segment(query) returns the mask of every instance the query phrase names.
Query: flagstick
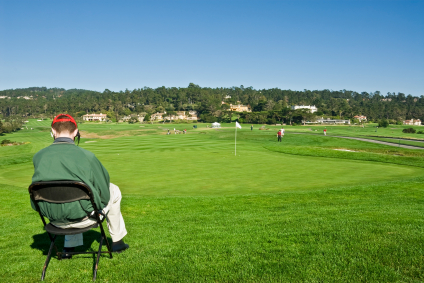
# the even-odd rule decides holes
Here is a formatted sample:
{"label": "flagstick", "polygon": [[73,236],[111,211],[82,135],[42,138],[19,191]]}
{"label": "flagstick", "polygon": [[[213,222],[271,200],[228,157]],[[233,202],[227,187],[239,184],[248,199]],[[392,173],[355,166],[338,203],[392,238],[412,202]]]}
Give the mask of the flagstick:
{"label": "flagstick", "polygon": [[236,125],[235,132],[235,157],[236,155],[236,141],[237,131],[237,127]]}

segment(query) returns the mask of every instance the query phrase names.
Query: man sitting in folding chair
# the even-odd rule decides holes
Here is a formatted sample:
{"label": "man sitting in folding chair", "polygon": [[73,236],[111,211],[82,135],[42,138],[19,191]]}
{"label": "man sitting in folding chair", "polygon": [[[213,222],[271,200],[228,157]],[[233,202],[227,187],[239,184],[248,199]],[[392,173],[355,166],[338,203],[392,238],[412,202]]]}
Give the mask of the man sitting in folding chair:
{"label": "man sitting in folding chair", "polygon": [[[109,174],[94,154],[75,145],[74,140],[80,137],[76,121],[68,114],[59,114],[52,122],[51,134],[54,139],[53,144],[35,154],[33,158],[34,168],[34,174],[32,178],[32,182],[61,180],[82,181],[92,189],[96,206],[103,209],[107,222],[108,229],[113,241],[112,246],[112,252],[121,252],[130,246],[124,243],[123,238],[127,233],[120,209],[121,193],[118,187],[110,182]],[[90,217],[94,212],[89,200],[81,200],[68,203],[58,204],[60,203],[39,202],[40,212],[50,220],[51,224],[59,228],[83,228],[95,224],[96,220]],[[66,254],[74,251],[74,247],[83,245],[83,234],[65,235],[64,251],[63,259],[71,259],[73,254]],[[33,203],[31,201],[32,208],[36,209]]]}

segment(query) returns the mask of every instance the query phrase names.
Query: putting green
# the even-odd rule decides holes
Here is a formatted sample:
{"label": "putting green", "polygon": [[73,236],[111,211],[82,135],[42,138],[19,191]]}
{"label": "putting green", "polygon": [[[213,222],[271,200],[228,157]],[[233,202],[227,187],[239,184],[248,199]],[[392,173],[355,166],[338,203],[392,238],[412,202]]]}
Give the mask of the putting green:
{"label": "putting green", "polygon": [[[94,152],[110,173],[112,182],[117,184],[124,194],[134,194],[155,196],[182,195],[198,196],[205,195],[227,195],[257,193],[269,193],[299,190],[313,190],[341,186],[351,186],[418,176],[422,174],[421,168],[384,163],[319,157],[288,155],[267,150],[259,143],[249,141],[248,132],[238,143],[236,157],[234,153],[234,141],[219,137],[229,130],[209,131],[205,135],[194,131],[184,135],[163,135],[163,129],[157,129],[151,134],[136,136],[132,135],[109,139],[82,140],[80,146]],[[42,127],[40,132],[30,131],[17,133],[14,137],[30,140],[33,144],[1,148],[1,153],[10,158],[14,156],[25,156],[27,161],[19,164],[4,166],[0,172],[0,183],[16,186],[25,187],[30,183],[33,169],[26,155],[30,155],[51,142],[50,138]],[[97,125],[99,129],[107,130],[107,134],[114,133],[107,125]],[[131,127],[139,134],[140,127]],[[96,125],[87,125],[89,129],[95,129]],[[121,129],[131,130],[126,124]],[[114,125],[114,129],[119,129],[119,125]],[[240,132],[242,138],[244,132]]]}
{"label": "putting green", "polygon": [[[328,187],[363,184],[385,180],[396,180],[402,177],[417,176],[422,170],[417,168],[380,163],[313,157],[294,156],[276,153],[246,142],[239,143],[237,151],[238,155],[234,157],[234,150],[233,145],[220,143],[215,140],[202,139],[200,135],[173,135],[169,136],[135,137],[129,137],[89,144],[84,146],[97,154],[110,173],[112,182],[118,183],[124,193],[148,195],[217,195],[281,192],[291,190],[310,190]],[[104,153],[107,149],[111,149],[108,153]]]}

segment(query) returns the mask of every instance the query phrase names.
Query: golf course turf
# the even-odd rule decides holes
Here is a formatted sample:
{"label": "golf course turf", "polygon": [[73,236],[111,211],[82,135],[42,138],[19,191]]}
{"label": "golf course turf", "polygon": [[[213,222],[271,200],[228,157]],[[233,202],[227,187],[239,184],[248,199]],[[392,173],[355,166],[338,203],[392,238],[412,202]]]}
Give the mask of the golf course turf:
{"label": "golf course turf", "polygon": [[[421,282],[424,278],[423,180],[424,151],[400,148],[332,137],[331,135],[370,135],[376,132],[373,128],[345,127],[328,127],[328,136],[321,135],[323,127],[285,127],[286,134],[281,143],[277,143],[276,133],[280,127],[266,126],[269,130],[250,129],[248,124],[237,130],[237,157],[234,153],[234,124],[223,124],[221,129],[206,128],[206,124],[198,124],[198,129],[192,129],[192,124],[110,124],[87,123],[79,125],[82,135],[80,146],[95,153],[109,172],[112,182],[119,186],[123,194],[122,211],[128,231],[125,239],[131,249],[110,259],[105,255],[101,258],[97,278],[99,282],[395,282]],[[0,277],[6,282],[33,282],[39,280],[49,245],[48,235],[43,231],[38,214],[31,209],[27,190],[33,172],[32,155],[52,142],[49,132],[50,121],[30,120],[23,130],[0,137],[25,144],[0,147],[0,186],[2,194],[0,248]],[[94,257],[81,255],[67,261],[51,260],[46,277],[47,282],[90,282]],[[95,250],[98,246],[99,231],[93,230],[84,235],[84,246],[77,249]],[[378,129],[381,136],[409,137],[399,129]],[[187,129],[187,134],[173,134],[174,127],[179,130]],[[63,247],[63,239],[58,239],[59,248]],[[168,128],[172,134],[166,135]]]}

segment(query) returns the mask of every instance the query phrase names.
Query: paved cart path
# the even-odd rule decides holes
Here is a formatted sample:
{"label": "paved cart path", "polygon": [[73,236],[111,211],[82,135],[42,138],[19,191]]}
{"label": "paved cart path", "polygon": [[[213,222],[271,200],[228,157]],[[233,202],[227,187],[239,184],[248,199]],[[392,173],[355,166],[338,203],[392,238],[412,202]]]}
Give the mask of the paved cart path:
{"label": "paved cart path", "polygon": [[386,137],[387,139],[400,140],[398,139],[402,140],[411,141],[420,142],[424,143],[424,140],[417,140],[413,139],[415,140],[411,139],[399,138]]}
{"label": "paved cart path", "polygon": [[398,144],[390,142],[386,142],[382,141],[374,140],[369,139],[352,137],[338,136],[331,136],[341,138],[358,140],[368,142],[380,144],[392,146],[405,148],[410,149],[424,149],[423,147],[421,147],[409,145]]}
{"label": "paved cart path", "polygon": [[[399,144],[390,142],[386,142],[382,141],[368,139],[362,138],[353,137],[339,136],[328,135],[326,136],[341,138],[358,140],[368,142],[386,145],[397,147],[405,148],[410,149],[424,149],[424,147],[420,147],[416,146]],[[306,133],[291,133],[294,134],[308,134]],[[393,139],[397,140],[394,138],[393,138]]]}

